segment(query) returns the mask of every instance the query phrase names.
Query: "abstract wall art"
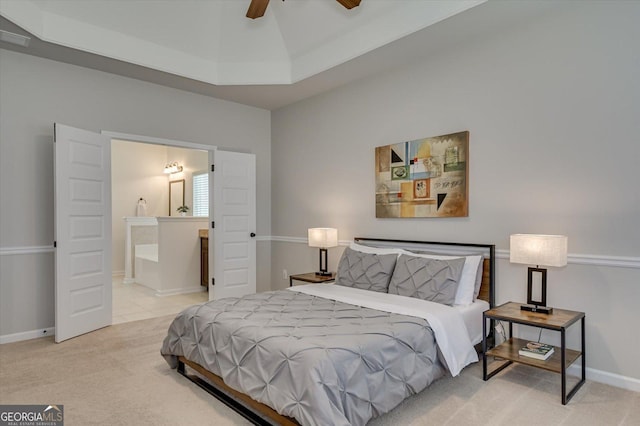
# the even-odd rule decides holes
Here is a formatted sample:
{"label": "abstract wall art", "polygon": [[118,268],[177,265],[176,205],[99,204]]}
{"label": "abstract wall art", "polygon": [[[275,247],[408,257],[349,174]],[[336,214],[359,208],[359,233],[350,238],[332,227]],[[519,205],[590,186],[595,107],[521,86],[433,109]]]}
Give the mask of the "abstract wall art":
{"label": "abstract wall art", "polygon": [[455,133],[377,147],[375,151],[376,189],[376,218],[382,218],[468,217],[468,151],[469,131]]}

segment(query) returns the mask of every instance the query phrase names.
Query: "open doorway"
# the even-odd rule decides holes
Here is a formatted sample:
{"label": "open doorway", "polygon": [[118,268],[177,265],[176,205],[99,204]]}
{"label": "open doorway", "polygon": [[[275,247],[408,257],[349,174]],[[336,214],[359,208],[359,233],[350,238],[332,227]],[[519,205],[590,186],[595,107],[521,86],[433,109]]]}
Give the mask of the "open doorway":
{"label": "open doorway", "polygon": [[[206,250],[208,243],[208,151],[116,139],[111,139],[112,243],[112,323],[115,324],[177,313],[188,306],[208,301],[206,279],[202,280],[202,244]],[[171,232],[172,246],[181,246],[175,256],[163,256],[163,266],[159,266],[159,229],[164,233]],[[167,268],[173,271],[183,270],[179,280],[166,280],[162,271]]]}
{"label": "open doorway", "polygon": [[[209,220],[204,221],[211,235],[212,244],[208,251],[208,300],[256,293],[256,159],[254,154],[220,150],[215,147],[104,131],[99,134],[94,132],[54,123],[54,164],[55,308],[56,327],[55,339],[57,343],[112,324],[112,247],[111,140],[116,139],[201,150],[208,152],[208,177],[212,195],[209,199]],[[163,265],[162,257],[182,256],[183,252],[179,230],[166,233],[159,232],[158,241],[159,264]],[[179,268],[166,268],[159,275],[164,282],[187,282]],[[187,223],[193,221],[168,216],[155,218],[168,224]],[[199,234],[196,228],[192,234]]]}

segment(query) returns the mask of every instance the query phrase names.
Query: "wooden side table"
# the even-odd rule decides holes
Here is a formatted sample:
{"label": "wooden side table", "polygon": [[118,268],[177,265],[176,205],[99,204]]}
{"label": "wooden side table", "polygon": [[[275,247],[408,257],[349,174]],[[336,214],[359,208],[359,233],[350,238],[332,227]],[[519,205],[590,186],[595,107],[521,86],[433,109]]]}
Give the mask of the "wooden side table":
{"label": "wooden side table", "polygon": [[[561,374],[562,404],[565,405],[585,382],[586,365],[585,360],[585,313],[554,308],[551,314],[535,312],[521,311],[519,303],[509,302],[487,311],[483,312],[483,380],[488,380],[513,362],[524,364]],[[554,353],[545,361],[519,355],[519,349],[526,345],[527,341],[513,337],[513,323],[520,324],[561,332],[561,347],[554,347]],[[509,339],[499,345],[488,349],[486,329],[487,320],[500,320],[509,322]],[[578,321],[581,325],[581,351],[566,349],[566,329]],[[566,385],[566,370],[572,364],[581,356],[581,379],[567,394]],[[506,360],[498,367],[488,374],[487,367],[487,356],[492,356]]]}
{"label": "wooden side table", "polygon": [[329,283],[335,281],[336,274],[332,273],[328,276],[322,276],[312,272],[310,273],[298,274],[289,276],[290,283],[290,287],[293,286],[293,281],[295,280],[310,283]]}

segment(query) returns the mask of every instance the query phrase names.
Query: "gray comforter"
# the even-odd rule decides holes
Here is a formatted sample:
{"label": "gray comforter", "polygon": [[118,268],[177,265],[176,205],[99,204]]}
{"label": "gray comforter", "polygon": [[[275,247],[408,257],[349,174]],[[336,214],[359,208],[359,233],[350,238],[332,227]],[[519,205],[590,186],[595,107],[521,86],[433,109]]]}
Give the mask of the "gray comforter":
{"label": "gray comforter", "polygon": [[189,307],[178,315],[171,325],[162,346],[161,353],[173,369],[177,366],[177,356],[183,356],[219,376],[230,386],[273,408],[279,413],[294,418],[303,425],[364,425],[372,418],[391,410],[407,397],[420,391],[445,373],[445,369],[438,360],[438,351],[432,330],[424,319],[365,308],[296,292],[282,290],[235,298],[223,299]]}

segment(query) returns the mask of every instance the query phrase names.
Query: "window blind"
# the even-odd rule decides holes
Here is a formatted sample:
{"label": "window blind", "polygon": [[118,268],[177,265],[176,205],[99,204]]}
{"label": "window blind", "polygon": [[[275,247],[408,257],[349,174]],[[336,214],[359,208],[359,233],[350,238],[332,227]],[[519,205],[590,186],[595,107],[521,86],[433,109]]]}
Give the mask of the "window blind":
{"label": "window blind", "polygon": [[209,214],[209,206],[208,173],[204,172],[193,175],[193,216],[202,216],[207,217]]}

